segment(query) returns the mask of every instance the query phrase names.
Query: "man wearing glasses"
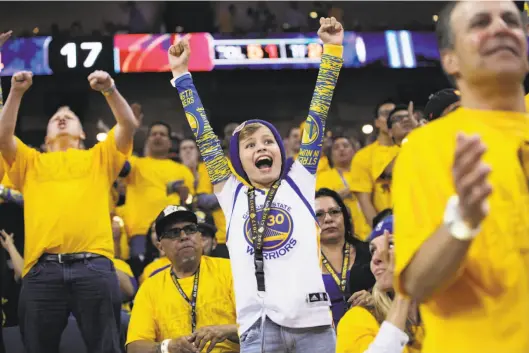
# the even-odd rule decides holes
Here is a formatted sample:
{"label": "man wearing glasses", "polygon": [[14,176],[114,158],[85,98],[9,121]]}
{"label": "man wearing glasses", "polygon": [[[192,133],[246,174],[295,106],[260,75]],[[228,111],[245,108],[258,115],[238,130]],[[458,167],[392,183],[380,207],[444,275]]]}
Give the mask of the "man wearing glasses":
{"label": "man wearing glasses", "polygon": [[127,337],[127,352],[132,353],[158,352],[162,353],[177,352],[201,352],[224,353],[239,352],[239,348],[236,321],[235,301],[229,260],[202,255],[202,239],[196,215],[185,207],[172,205],[166,207],[155,220],[155,228],[158,239],[158,246],[171,262],[171,266],[155,274],[144,282],[136,295]]}
{"label": "man wearing glasses", "polygon": [[387,120],[387,125],[390,136],[396,145],[399,146],[406,142],[406,138],[409,133],[419,125],[413,114],[412,111],[410,115],[410,107],[406,105],[397,105],[390,113]]}

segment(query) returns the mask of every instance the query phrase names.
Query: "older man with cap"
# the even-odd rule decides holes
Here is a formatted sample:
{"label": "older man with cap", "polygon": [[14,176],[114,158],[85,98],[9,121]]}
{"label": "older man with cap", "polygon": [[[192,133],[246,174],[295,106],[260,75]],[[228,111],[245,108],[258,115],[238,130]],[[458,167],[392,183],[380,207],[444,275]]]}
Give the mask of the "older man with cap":
{"label": "older man with cap", "polygon": [[127,352],[132,353],[158,352],[162,353],[195,352],[203,351],[217,353],[239,352],[234,293],[229,261],[225,259],[203,256],[202,239],[196,214],[184,207],[171,205],[166,207],[156,219],[155,229],[158,239],[158,246],[170,260],[171,265],[147,279],[140,288],[136,296],[129,326],[127,341]]}

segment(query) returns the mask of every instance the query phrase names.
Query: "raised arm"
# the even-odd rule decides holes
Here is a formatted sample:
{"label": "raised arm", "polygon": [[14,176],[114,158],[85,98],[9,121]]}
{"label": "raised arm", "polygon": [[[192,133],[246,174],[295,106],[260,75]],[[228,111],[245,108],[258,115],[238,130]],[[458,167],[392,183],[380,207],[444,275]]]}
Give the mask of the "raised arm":
{"label": "raised arm", "polygon": [[215,134],[210,125],[200,99],[193,82],[191,75],[188,70],[188,62],[190,54],[189,34],[182,39],[175,38],[175,42],[168,50],[169,63],[173,74],[173,80],[170,81],[178,91],[188,122],[196,139],[196,142],[207,169],[208,174],[213,185],[215,194],[221,192],[224,185],[231,174],[227,160],[225,156],[219,139]]}
{"label": "raised arm", "polygon": [[343,61],[342,57],[344,32],[341,24],[333,17],[329,18],[321,18],[318,34],[324,44],[324,48],[318,76],[315,89],[309,109],[309,114],[305,122],[300,152],[297,158],[305,167],[310,173],[315,174],[321,154],[322,144],[324,136],[326,121],[334,90]]}
{"label": "raised arm", "polygon": [[96,71],[88,76],[88,80],[92,88],[93,89],[100,92],[104,95],[109,106],[117,122],[115,129],[115,138],[117,147],[120,152],[124,153],[128,152],[133,141],[133,137],[136,130],[139,126],[139,123],[135,116],[131,107],[117,89],[113,80],[108,73],[101,71]]}
{"label": "raised arm", "polygon": [[11,81],[11,91],[0,114],[0,152],[5,160],[11,165],[14,162],[16,154],[16,140],[14,135],[17,118],[22,98],[25,93],[32,85],[32,73],[25,71],[15,73]]}

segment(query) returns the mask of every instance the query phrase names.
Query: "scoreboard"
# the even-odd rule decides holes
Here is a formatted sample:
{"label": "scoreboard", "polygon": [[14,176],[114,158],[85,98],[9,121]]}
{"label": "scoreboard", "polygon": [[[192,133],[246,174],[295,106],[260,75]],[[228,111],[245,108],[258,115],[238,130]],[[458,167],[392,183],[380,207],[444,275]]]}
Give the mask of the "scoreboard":
{"label": "scoreboard", "polygon": [[84,71],[89,73],[97,69],[111,72],[114,71],[113,58],[113,41],[111,37],[89,38],[79,38],[75,38],[61,39],[60,38],[52,39],[49,43],[48,51],[49,63],[49,67],[53,73],[60,73],[72,71],[82,72]]}
{"label": "scoreboard", "polygon": [[220,66],[227,65],[238,65],[243,63],[246,65],[286,64],[320,63],[323,47],[319,40],[315,39],[241,39],[229,40],[215,40],[215,64]]}
{"label": "scoreboard", "polygon": [[[146,72],[169,72],[167,50],[179,34],[119,34],[112,37],[77,37],[73,38],[49,37],[14,38],[6,42],[0,54],[0,76],[10,76],[21,70],[31,71],[36,75],[47,75],[67,73],[86,74],[97,69],[117,73]],[[316,33],[276,34],[261,38],[250,37],[236,38],[206,33],[191,33],[190,45],[193,53],[190,59],[189,66],[190,71],[200,71],[246,69],[309,69],[318,67],[323,51],[323,46]],[[362,67],[374,64],[391,68],[409,68],[438,65],[439,57],[434,32],[385,31],[360,33],[356,32],[344,32],[344,68]]]}

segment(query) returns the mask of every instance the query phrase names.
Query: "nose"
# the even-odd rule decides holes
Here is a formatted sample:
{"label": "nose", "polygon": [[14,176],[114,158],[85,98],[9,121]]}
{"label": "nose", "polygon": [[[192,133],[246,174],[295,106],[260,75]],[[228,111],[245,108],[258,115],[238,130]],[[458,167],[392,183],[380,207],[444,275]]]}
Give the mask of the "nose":
{"label": "nose", "polygon": [[379,265],[383,263],[386,259],[388,256],[387,251],[383,250],[375,250],[372,256],[372,261],[374,265]]}
{"label": "nose", "polygon": [[265,145],[261,143],[256,147],[258,147],[257,150],[258,152],[262,151],[266,151],[267,150],[266,145]]}
{"label": "nose", "polygon": [[494,35],[499,35],[507,33],[510,33],[510,29],[507,23],[503,20],[501,16],[495,16],[492,20],[490,27],[489,25],[490,32]]}
{"label": "nose", "polygon": [[182,229],[180,231],[180,235],[179,239],[181,243],[182,242],[189,239],[189,237],[186,232]]}
{"label": "nose", "polygon": [[324,217],[324,223],[329,223],[333,222],[333,220],[329,213],[330,212],[325,212]]}

